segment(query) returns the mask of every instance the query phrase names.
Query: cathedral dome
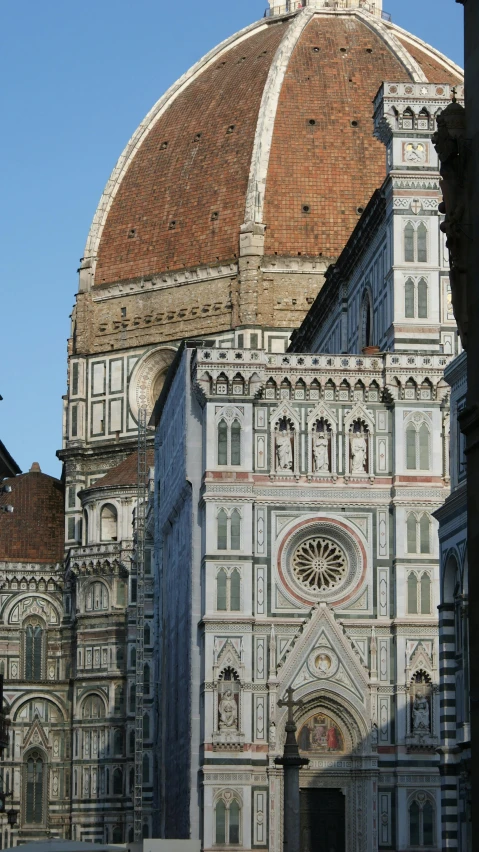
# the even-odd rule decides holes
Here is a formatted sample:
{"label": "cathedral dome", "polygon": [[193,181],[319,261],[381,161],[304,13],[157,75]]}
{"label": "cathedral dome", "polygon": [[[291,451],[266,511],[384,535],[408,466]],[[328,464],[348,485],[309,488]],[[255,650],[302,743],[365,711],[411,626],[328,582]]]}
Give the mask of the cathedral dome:
{"label": "cathedral dome", "polygon": [[65,532],[64,527],[64,489],[61,481],[42,473],[39,464],[34,461],[29,472],[24,474],[2,480],[0,485],[12,487],[10,492],[0,494],[0,507],[13,506],[13,512],[0,510],[0,561],[57,563],[63,561]]}
{"label": "cathedral dome", "polygon": [[371,195],[385,177],[385,153],[382,144],[373,137],[372,101],[383,80],[403,82],[462,83],[462,70],[430,46],[394,25],[380,11],[380,3],[366,3],[362,0],[303,0],[303,4],[273,4],[269,15],[220,44],[175,83],[146,116],[121,155],[102,196],[88,238],[82,267],[88,272],[88,289],[169,274],[175,271],[235,262],[240,255],[256,254],[271,257],[322,257],[326,262],[339,255]]}

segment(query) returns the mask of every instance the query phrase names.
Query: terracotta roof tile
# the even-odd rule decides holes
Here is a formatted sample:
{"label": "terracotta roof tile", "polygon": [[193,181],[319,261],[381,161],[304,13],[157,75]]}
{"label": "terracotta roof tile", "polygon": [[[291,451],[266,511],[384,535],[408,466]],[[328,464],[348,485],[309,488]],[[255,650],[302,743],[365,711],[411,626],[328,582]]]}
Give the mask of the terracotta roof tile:
{"label": "terracotta roof tile", "polygon": [[14,513],[0,512],[0,560],[26,562],[58,562],[63,559],[64,549],[64,489],[61,481],[40,472],[39,468],[27,473],[2,480],[2,485],[11,485],[12,493],[0,494],[0,505],[4,506],[9,504],[14,507]]}
{"label": "terracotta roof tile", "polygon": [[[245,215],[246,195],[258,115],[265,84],[278,46],[296,17],[251,32],[191,78],[154,123],[126,168],[108,213],[99,244],[95,281],[97,285],[201,265],[234,260],[239,251],[239,230]],[[385,176],[385,154],[383,146],[373,138],[372,101],[383,80],[405,81],[411,78],[403,63],[376,29],[356,15],[314,15],[305,27],[291,55],[279,97],[266,182],[264,217],[266,228],[265,253],[290,256],[322,254],[325,259],[338,257],[357,221],[359,213]],[[448,65],[408,41],[401,42],[433,82],[457,82]]]}
{"label": "terracotta roof tile", "polygon": [[[91,488],[135,485],[137,484],[138,454],[136,451],[124,459],[121,463],[95,482]],[[147,448],[147,468],[153,466],[154,462],[154,448]]]}

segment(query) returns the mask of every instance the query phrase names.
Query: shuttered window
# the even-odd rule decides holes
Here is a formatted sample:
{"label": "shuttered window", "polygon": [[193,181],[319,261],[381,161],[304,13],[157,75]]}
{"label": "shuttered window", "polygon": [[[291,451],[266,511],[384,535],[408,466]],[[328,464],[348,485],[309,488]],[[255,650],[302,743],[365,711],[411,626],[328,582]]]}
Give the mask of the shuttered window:
{"label": "shuttered window", "polygon": [[26,781],[26,792],[25,815],[26,822],[30,824],[42,824],[43,820],[43,801],[44,779],[44,764],[40,755],[36,751],[28,758],[26,769],[27,776]]}

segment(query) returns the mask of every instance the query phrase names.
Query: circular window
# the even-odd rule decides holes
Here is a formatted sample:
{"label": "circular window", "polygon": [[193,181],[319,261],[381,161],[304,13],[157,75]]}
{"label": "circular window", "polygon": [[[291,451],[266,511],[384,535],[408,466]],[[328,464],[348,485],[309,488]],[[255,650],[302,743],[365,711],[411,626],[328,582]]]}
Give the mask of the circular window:
{"label": "circular window", "polygon": [[305,588],[314,591],[330,591],[340,586],[348,571],[348,561],[346,555],[341,547],[331,539],[323,537],[315,537],[302,542],[296,549],[292,558],[292,568],[294,576]]}
{"label": "circular window", "polygon": [[279,573],[284,585],[283,590],[292,597],[305,603],[316,601],[344,602],[358,591],[364,580],[367,559],[364,546],[356,534],[342,519],[317,518],[301,524],[291,531],[280,547],[278,565]]}

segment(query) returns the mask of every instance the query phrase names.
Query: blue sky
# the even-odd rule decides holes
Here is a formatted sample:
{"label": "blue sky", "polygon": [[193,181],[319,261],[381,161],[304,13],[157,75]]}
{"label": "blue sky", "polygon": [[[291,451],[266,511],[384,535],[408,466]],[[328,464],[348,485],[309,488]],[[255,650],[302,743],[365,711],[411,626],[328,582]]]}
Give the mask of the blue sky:
{"label": "blue sky", "polygon": [[[0,138],[1,186],[0,198],[1,302],[0,417],[0,437],[24,471],[36,460],[45,472],[60,476],[60,465],[54,453],[61,445],[62,397],[66,388],[66,344],[77,281],[76,272],[96,205],[114,164],[133,131],[157,99],[192,64],[222,39],[262,16],[267,0],[184,0],[175,3],[162,0],[54,0],[9,0],[2,4],[1,86],[0,101],[3,130]],[[385,0],[384,8],[392,14],[394,22],[424,39],[462,65],[462,7],[451,0]]]}

